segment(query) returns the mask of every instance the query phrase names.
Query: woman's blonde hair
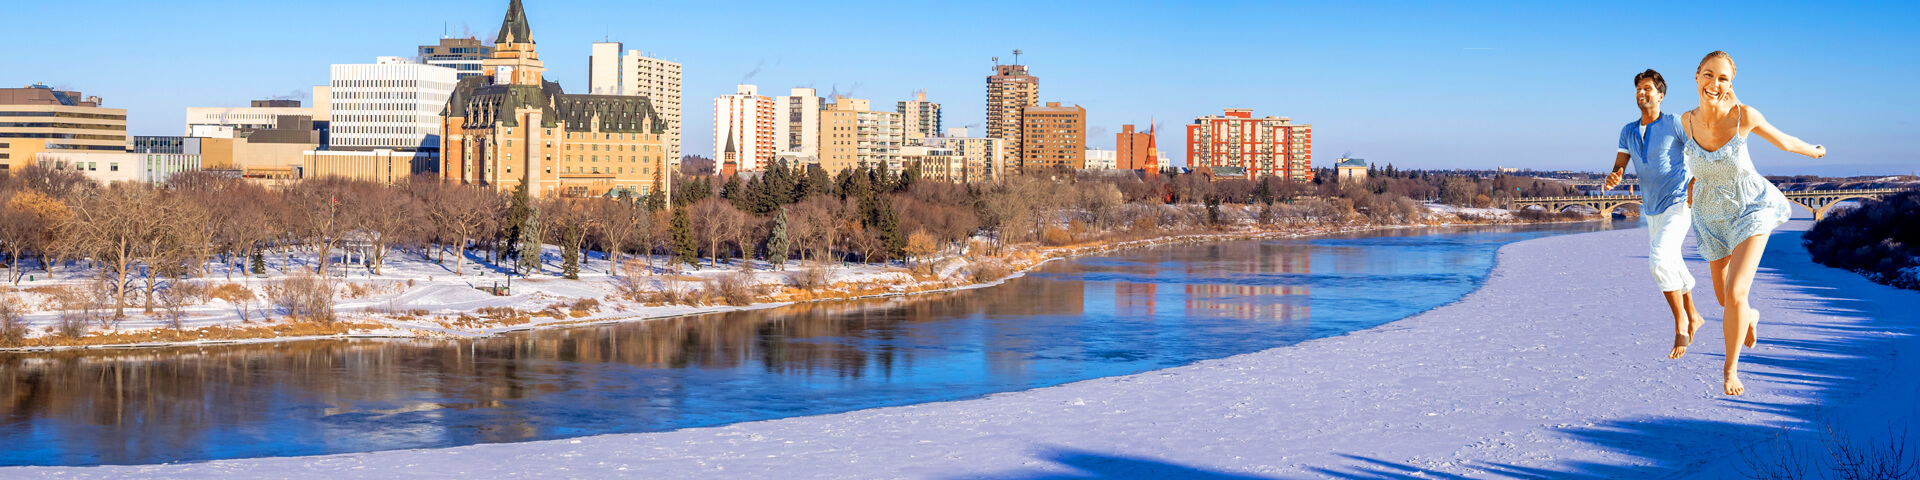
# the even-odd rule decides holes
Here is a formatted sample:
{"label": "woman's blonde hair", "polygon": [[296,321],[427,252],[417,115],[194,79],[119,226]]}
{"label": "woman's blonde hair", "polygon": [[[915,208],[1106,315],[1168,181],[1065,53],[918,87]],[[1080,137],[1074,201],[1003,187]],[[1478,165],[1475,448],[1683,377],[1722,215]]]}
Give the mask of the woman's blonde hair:
{"label": "woman's blonde hair", "polygon": [[1716,50],[1706,55],[1701,61],[1699,65],[1696,69],[1696,73],[1703,69],[1705,64],[1715,58],[1721,58],[1726,60],[1732,69],[1729,74],[1737,73],[1737,67],[1729,54],[1723,51]]}

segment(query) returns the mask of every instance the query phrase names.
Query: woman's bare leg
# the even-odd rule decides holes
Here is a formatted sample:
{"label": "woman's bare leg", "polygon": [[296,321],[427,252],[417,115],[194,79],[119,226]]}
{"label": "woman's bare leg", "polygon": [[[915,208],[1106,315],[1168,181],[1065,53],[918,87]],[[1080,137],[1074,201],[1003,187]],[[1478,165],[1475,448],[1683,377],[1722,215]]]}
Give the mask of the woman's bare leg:
{"label": "woman's bare leg", "polygon": [[[1727,348],[1723,370],[1725,381],[1725,395],[1740,395],[1744,393],[1744,386],[1738,378],[1737,366],[1741,348],[1743,343],[1750,345],[1757,340],[1756,329],[1760,313],[1749,306],[1748,295],[1767,241],[1767,234],[1751,236],[1737,245],[1729,256],[1721,261],[1725,263],[1715,270],[1725,272],[1724,290],[1719,290],[1725,309],[1723,324],[1724,340]],[[1720,275],[1716,275],[1716,286],[1721,286]]]}

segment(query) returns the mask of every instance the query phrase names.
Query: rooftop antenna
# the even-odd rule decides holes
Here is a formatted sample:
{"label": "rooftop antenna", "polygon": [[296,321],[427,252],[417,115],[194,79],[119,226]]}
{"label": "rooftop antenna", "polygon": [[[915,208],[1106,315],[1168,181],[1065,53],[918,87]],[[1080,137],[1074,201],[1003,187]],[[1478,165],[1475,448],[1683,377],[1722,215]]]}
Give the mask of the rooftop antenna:
{"label": "rooftop antenna", "polygon": [[997,65],[1001,65],[999,63],[999,59],[997,56],[993,56],[995,57],[992,57],[992,61]]}
{"label": "rooftop antenna", "polygon": [[1014,65],[1019,65],[1019,61],[1018,57],[1023,53],[1021,49],[1014,49],[1013,52],[1015,56]]}
{"label": "rooftop antenna", "polygon": [[443,21],[443,39],[449,38],[450,32],[450,21]]}

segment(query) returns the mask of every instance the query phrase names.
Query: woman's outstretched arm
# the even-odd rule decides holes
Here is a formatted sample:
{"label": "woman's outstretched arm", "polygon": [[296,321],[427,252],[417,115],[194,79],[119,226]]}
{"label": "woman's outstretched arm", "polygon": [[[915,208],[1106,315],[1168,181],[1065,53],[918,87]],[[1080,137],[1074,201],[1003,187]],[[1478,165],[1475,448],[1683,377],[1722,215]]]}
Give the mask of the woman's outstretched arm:
{"label": "woman's outstretched arm", "polygon": [[1752,131],[1781,150],[1814,158],[1822,158],[1826,153],[1824,147],[1813,145],[1787,134],[1772,126],[1758,110],[1746,105],[1745,110],[1746,117],[1753,127]]}

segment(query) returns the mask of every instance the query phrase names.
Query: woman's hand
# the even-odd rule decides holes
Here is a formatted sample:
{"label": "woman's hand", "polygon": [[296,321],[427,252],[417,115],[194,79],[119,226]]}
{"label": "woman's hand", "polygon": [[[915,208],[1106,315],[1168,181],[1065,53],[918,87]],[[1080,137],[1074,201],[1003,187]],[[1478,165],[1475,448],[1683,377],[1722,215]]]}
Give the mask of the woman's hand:
{"label": "woman's hand", "polygon": [[1687,185],[1686,190],[1686,204],[1689,208],[1693,208],[1693,197],[1692,192],[1694,183],[1696,179],[1690,179]]}

